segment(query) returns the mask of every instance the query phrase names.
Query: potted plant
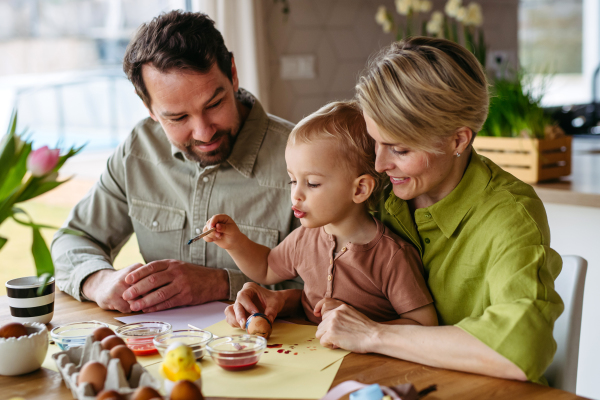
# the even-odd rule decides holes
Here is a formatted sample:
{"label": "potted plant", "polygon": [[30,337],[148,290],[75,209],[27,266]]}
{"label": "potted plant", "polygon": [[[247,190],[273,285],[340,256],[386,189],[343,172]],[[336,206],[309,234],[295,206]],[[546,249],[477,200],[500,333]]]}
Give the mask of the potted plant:
{"label": "potted plant", "polygon": [[534,95],[529,84],[524,85],[525,77],[520,72],[515,78],[504,77],[496,79],[493,86],[488,117],[484,125],[474,141],[474,147],[478,153],[486,156],[504,169],[523,181],[531,183],[567,176],[571,173],[571,146],[572,138],[567,136],[551,117],[545,113],[540,103],[543,93],[543,89],[538,95]]}
{"label": "potted plant", "polygon": [[[54,297],[54,268],[49,249],[39,231],[43,228],[58,229],[54,227],[34,223],[29,214],[17,205],[54,189],[68,180],[58,181],[58,171],[67,160],[81,151],[82,147],[72,147],[62,156],[59,149],[50,149],[46,146],[33,151],[33,143],[16,133],[17,113],[13,111],[7,133],[0,143],[0,225],[9,218],[20,224],[32,228],[33,239],[31,251],[35,262],[37,276],[14,279],[6,283],[8,297],[13,319],[22,322],[37,322],[48,323],[52,317]],[[0,237],[0,251],[9,238]],[[68,231],[73,234],[79,233]]]}

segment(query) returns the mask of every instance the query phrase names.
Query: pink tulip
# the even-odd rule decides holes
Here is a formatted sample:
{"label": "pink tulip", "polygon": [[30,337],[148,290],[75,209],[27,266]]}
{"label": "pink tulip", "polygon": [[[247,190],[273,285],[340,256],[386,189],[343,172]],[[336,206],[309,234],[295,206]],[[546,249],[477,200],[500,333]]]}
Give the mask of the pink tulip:
{"label": "pink tulip", "polygon": [[57,164],[59,159],[60,151],[59,149],[49,149],[47,145],[30,153],[27,160],[27,168],[31,173],[34,177],[40,177],[46,174],[52,170]]}

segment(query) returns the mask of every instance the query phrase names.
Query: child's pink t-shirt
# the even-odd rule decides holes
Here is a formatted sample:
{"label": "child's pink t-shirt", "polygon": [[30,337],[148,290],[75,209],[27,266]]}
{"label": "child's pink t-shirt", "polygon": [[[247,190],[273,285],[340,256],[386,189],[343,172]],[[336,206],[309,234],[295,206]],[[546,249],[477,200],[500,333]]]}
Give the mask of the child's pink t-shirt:
{"label": "child's pink t-shirt", "polygon": [[416,249],[398,236],[387,229],[379,220],[375,219],[377,226],[377,235],[370,243],[360,245],[349,243],[334,258],[334,253],[336,246],[335,237],[326,233],[324,228],[307,228],[301,227],[295,230],[282,242],[269,253],[268,266],[283,279],[291,279],[299,275],[305,282],[302,297],[302,304],[307,317],[313,322],[319,323],[321,318],[314,316],[313,311],[317,302],[326,297],[336,299],[350,305],[374,321],[380,322],[398,319],[399,315],[434,302],[424,280],[422,263]]}

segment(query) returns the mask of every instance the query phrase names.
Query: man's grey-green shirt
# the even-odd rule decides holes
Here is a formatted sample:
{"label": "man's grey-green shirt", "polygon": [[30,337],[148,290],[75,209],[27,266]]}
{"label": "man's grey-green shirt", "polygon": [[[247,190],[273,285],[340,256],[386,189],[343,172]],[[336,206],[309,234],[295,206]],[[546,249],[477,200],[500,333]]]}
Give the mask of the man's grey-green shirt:
{"label": "man's grey-green shirt", "polygon": [[[240,271],[226,251],[202,240],[187,246],[187,241],[201,232],[207,220],[215,214],[224,213],[232,217],[241,229],[251,240],[272,248],[285,238],[297,225],[291,209],[289,182],[284,155],[287,138],[294,124],[267,114],[259,102],[245,91],[240,90],[239,98],[252,108],[238,135],[230,155],[226,161],[214,167],[201,168],[199,163],[187,159],[180,150],[170,144],[160,124],[149,118],[141,121],[108,160],[106,169],[90,192],[75,206],[63,227],[83,232],[83,237],[58,232],[54,237],[51,249],[55,267],[58,287],[78,300],[82,300],[81,286],[86,277],[99,270],[110,269],[118,252],[135,231],[141,252],[146,263],[157,260],[175,259],[194,264],[227,270],[230,284],[230,300],[234,300],[237,293],[249,279]],[[298,282],[284,282],[282,288],[303,287]]]}

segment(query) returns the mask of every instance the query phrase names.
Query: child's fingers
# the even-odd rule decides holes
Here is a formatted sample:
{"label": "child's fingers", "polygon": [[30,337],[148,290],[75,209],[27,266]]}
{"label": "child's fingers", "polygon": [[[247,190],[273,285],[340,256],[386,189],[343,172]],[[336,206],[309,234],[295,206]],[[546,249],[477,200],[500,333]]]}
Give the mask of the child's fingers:
{"label": "child's fingers", "polygon": [[324,305],[327,300],[327,298],[323,298],[316,304],[314,310],[313,309],[313,314],[317,317],[321,317],[322,315],[321,313],[323,305]]}

